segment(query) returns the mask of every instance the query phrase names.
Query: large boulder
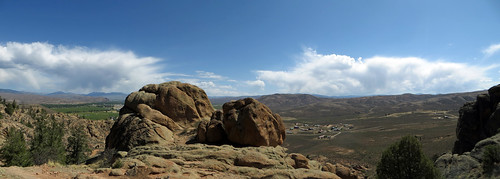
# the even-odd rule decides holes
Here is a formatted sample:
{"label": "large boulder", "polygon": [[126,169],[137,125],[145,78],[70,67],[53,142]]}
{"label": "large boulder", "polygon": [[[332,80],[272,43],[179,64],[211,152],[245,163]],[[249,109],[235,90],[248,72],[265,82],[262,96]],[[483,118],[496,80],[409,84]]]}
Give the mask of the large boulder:
{"label": "large boulder", "polygon": [[252,98],[247,98],[230,102],[223,104],[223,125],[229,141],[236,144],[247,146],[274,146],[281,145],[285,139],[285,127],[281,118],[278,114],[273,113],[268,107]]}
{"label": "large boulder", "polygon": [[146,85],[138,91],[130,94],[126,99],[123,107],[120,111],[120,115],[114,124],[109,134],[106,139],[106,148],[111,148],[127,151],[135,146],[151,144],[168,144],[173,142],[176,134],[193,127],[200,121],[204,119],[209,119],[214,110],[206,94],[202,89],[190,84],[174,81],[165,83]]}

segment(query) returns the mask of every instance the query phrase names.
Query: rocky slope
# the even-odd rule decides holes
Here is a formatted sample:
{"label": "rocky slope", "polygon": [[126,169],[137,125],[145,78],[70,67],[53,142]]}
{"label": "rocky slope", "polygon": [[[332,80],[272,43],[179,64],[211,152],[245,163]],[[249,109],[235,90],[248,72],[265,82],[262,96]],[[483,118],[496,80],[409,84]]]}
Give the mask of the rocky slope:
{"label": "rocky slope", "polygon": [[500,126],[500,105],[498,105],[500,101],[500,85],[491,87],[488,91],[488,94],[482,94],[478,95],[476,101],[467,103],[459,110],[460,116],[457,125],[456,133],[457,139],[453,148],[453,154],[445,154],[437,159],[436,164],[442,171],[446,178],[495,178],[500,177],[500,165],[497,163],[494,170],[488,173],[482,170],[482,157],[486,146],[491,145],[500,145],[500,133],[498,133]]}
{"label": "rocky slope", "polygon": [[18,109],[11,115],[5,113],[5,105],[0,104],[0,115],[3,116],[0,120],[0,145],[2,145],[7,135],[8,129],[12,127],[14,128],[21,129],[24,133],[27,140],[31,140],[34,131],[33,126],[36,120],[35,118],[44,116],[47,118],[54,118],[58,122],[62,124],[65,132],[64,139],[69,136],[70,129],[79,126],[83,126],[85,131],[89,138],[89,145],[92,149],[103,150],[105,145],[104,140],[108,133],[114,121],[110,120],[101,120],[97,121],[85,119],[81,119],[76,116],[62,113],[51,113],[49,114],[45,113],[42,107],[34,105],[22,105],[20,109]]}

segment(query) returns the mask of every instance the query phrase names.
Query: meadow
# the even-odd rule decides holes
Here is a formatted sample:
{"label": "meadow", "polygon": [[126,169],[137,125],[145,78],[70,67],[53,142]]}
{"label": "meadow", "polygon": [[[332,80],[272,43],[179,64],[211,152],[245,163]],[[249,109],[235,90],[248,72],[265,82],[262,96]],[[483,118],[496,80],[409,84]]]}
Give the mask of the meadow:
{"label": "meadow", "polygon": [[120,102],[105,102],[103,103],[98,103],[76,104],[41,104],[45,107],[54,112],[59,112],[63,113],[74,114],[82,118],[93,120],[97,120],[116,119],[119,115],[118,111],[122,105]]}

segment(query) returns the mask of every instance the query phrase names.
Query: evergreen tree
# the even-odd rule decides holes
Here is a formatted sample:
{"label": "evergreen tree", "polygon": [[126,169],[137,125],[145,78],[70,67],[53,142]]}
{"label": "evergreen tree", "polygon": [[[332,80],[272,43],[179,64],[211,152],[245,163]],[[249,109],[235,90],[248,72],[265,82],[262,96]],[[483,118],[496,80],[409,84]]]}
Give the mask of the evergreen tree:
{"label": "evergreen tree", "polygon": [[66,152],[67,150],[66,163],[69,164],[79,164],[84,162],[88,157],[87,153],[91,151],[89,147],[88,146],[88,140],[86,135],[83,131],[83,126],[78,126],[80,127],[76,127],[71,130],[71,135],[67,140],[68,146],[67,144]]}
{"label": "evergreen tree", "polygon": [[23,167],[30,166],[32,163],[26,144],[24,136],[22,131],[14,128],[10,128],[8,131],[8,135],[6,140],[4,144],[0,150],[0,158],[4,161],[4,165],[7,166],[21,166]]}
{"label": "evergreen tree", "polygon": [[376,168],[377,178],[389,179],[393,178],[397,179],[406,178],[404,179],[421,178],[425,178],[429,179],[436,178],[440,178],[440,175],[438,171],[434,166],[432,161],[424,155],[422,151],[420,142],[416,138],[412,136],[405,136],[399,141],[391,145],[388,149],[383,152],[382,157]]}
{"label": "evergreen tree", "polygon": [[15,99],[14,101],[13,99],[12,106],[14,109],[18,109],[18,106]]}
{"label": "evergreen tree", "polygon": [[15,109],[14,108],[12,103],[8,103],[6,106],[5,111],[7,114],[12,115],[13,114]]}
{"label": "evergreen tree", "polygon": [[45,117],[38,117],[35,124],[35,128],[34,137],[31,142],[31,147],[30,149],[32,156],[34,164],[38,165],[46,163],[50,160],[55,162],[64,163],[65,161],[65,148],[62,140],[64,135],[62,125],[58,123],[53,117],[50,120],[50,124]]}

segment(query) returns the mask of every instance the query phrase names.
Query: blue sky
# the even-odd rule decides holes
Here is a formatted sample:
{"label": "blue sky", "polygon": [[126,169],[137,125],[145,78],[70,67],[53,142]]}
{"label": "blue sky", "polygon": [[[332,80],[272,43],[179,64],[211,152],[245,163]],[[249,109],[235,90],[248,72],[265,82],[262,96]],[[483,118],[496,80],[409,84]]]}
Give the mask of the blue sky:
{"label": "blue sky", "polygon": [[25,91],[42,92],[64,91],[82,93],[97,91],[111,92],[116,91],[128,93],[137,90],[145,84],[176,80],[192,83],[201,87],[211,96],[268,94],[277,93],[304,93],[328,95],[367,95],[413,93],[450,93],[485,89],[500,82],[500,2],[496,1],[351,1],[130,1],[14,1],[0,0],[0,87]]}

